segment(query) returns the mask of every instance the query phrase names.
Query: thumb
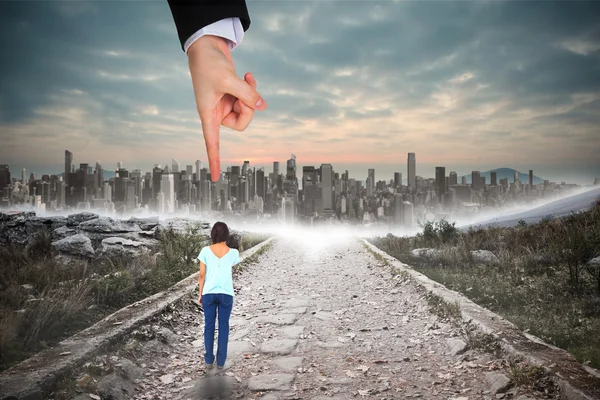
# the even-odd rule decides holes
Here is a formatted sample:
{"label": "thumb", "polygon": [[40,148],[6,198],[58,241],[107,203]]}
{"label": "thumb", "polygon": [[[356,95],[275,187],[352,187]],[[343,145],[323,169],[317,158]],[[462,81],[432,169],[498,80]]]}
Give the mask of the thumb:
{"label": "thumb", "polygon": [[219,134],[220,122],[212,117],[211,113],[207,112],[200,116],[201,118],[202,127],[207,153],[211,176],[211,180],[215,182],[220,178],[220,141]]}
{"label": "thumb", "polygon": [[241,100],[244,104],[253,109],[260,110],[266,109],[266,103],[257,91],[246,81],[236,76],[229,81],[229,85],[226,89],[227,93],[228,93]]}

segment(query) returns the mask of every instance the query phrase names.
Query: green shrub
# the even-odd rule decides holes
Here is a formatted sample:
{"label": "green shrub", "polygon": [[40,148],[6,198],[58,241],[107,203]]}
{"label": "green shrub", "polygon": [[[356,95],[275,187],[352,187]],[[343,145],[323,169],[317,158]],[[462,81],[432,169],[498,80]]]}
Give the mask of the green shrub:
{"label": "green shrub", "polygon": [[135,293],[131,293],[135,285],[132,275],[127,269],[109,274],[95,281],[93,288],[94,288],[95,300],[96,304],[117,307],[121,307],[130,303],[133,298],[137,297]]}
{"label": "green shrub", "polygon": [[420,225],[423,229],[422,234],[416,236],[417,238],[422,239],[425,246],[438,246],[444,244],[454,244],[459,238],[459,231],[455,222],[451,223],[444,219],[437,221],[427,221]]}

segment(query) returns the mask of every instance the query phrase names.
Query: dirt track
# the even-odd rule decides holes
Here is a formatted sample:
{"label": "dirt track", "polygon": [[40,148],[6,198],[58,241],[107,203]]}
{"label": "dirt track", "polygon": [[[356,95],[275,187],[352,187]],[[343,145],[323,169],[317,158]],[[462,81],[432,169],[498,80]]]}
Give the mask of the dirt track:
{"label": "dirt track", "polygon": [[155,340],[147,343],[137,364],[142,366],[144,374],[135,385],[135,399],[203,399],[214,398],[265,399],[376,398],[487,399],[518,397],[521,393],[516,389],[506,394],[496,394],[491,373],[499,365],[490,355],[469,351],[461,355],[451,355],[448,339],[457,339],[456,329],[442,322],[429,312],[427,301],[415,284],[400,276],[393,278],[387,267],[380,265],[358,240],[350,239],[320,248],[317,242],[310,248],[291,239],[279,238],[265,254],[261,255],[259,263],[250,266],[234,281],[237,290],[232,317],[228,361],[224,370],[205,371],[203,361],[202,320],[192,304],[178,311],[171,321],[172,334],[166,331],[168,345]]}

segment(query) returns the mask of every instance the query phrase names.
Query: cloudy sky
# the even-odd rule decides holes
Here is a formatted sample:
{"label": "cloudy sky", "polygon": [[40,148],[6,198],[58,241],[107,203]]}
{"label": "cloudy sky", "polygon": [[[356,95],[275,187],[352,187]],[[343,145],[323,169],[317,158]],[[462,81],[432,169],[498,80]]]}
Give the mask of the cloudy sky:
{"label": "cloudy sky", "polygon": [[[391,179],[394,171],[406,173],[407,152],[417,153],[417,174],[433,178],[435,165],[462,173],[508,166],[524,171],[532,168],[540,178],[591,183],[600,168],[600,2],[526,1],[435,2],[431,1],[277,1],[247,1],[252,23],[240,46],[232,52],[238,76],[252,71],[270,108],[257,115],[249,128],[242,134],[222,127],[222,168],[248,160],[271,171],[273,160],[283,163],[294,152],[300,166],[332,163],[336,171],[350,170],[351,176],[365,180],[368,168],[376,167],[376,179]],[[2,1],[0,11],[0,164],[9,164],[15,176],[24,167],[39,174],[61,172],[65,148],[74,153],[74,164],[99,161],[109,170],[122,160],[127,168],[147,170],[156,163],[165,164],[174,156],[183,165],[207,159],[185,57],[166,1],[106,2]]]}

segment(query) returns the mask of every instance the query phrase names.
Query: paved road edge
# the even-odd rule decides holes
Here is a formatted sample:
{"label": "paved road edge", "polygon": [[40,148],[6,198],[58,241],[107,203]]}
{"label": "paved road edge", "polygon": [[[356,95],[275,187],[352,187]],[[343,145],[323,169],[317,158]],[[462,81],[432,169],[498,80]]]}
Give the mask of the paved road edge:
{"label": "paved road edge", "polygon": [[413,279],[427,291],[436,295],[451,304],[458,303],[463,321],[472,323],[485,333],[491,334],[498,338],[503,347],[509,354],[526,359],[532,364],[543,367],[557,378],[564,398],[568,400],[594,400],[598,398],[586,393],[581,387],[584,380],[597,378],[589,372],[566,351],[546,343],[532,335],[528,335],[519,330],[516,326],[502,317],[478,305],[463,295],[450,289],[420,273],[375,246],[365,239],[360,239],[370,249],[381,256],[394,267],[409,274]]}

